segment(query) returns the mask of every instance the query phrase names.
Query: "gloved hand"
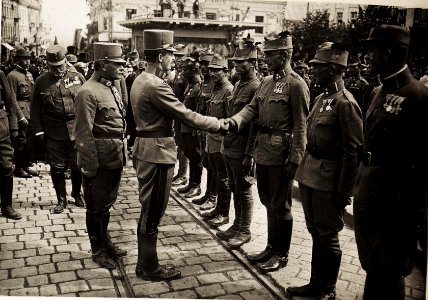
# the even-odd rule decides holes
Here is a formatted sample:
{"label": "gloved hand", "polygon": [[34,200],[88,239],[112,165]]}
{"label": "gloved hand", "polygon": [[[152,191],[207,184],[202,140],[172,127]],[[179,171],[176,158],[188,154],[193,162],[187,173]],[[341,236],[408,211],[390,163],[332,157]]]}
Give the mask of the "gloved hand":
{"label": "gloved hand", "polygon": [[298,167],[298,164],[294,163],[289,161],[289,162],[286,163],[284,167],[284,171],[285,175],[289,180],[293,180]]}
{"label": "gloved hand", "polygon": [[90,170],[86,170],[82,168],[81,167],[81,171],[83,175],[89,178],[94,177],[96,175],[97,171],[97,169]]}
{"label": "gloved hand", "polygon": [[245,155],[244,159],[242,163],[242,173],[245,175],[249,175],[251,173],[253,165],[253,157],[249,155]]}
{"label": "gloved hand", "polygon": [[345,209],[347,205],[350,205],[352,201],[350,196],[344,193],[338,192],[337,195],[337,205],[338,209],[343,210]]}

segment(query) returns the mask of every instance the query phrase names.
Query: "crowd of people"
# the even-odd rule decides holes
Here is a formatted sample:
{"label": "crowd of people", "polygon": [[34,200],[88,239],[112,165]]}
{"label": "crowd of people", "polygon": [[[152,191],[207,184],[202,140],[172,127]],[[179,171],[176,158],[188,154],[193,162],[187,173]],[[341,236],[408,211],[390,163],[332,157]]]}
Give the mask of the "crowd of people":
{"label": "crowd of people", "polygon": [[[31,55],[25,47],[18,49],[14,57],[14,66],[0,73],[0,188],[2,216],[19,220],[22,215],[12,207],[13,176],[27,178],[38,175],[31,167],[39,151],[49,167],[58,202],[52,213],[62,213],[67,206],[66,180],[68,171],[72,185],[71,195],[76,206],[86,207],[86,224],[93,260],[103,268],[116,268],[116,259],[128,254],[112,243],[108,231],[111,207],[116,202],[123,168],[129,155],[136,173],[141,212],[137,228],[138,245],[137,276],[146,280],[170,280],[182,277],[175,267],[160,264],[157,254],[158,227],[167,206],[172,185],[195,205],[209,226],[216,228],[229,223],[231,200],[236,211],[231,226],[215,234],[233,250],[250,241],[254,200],[251,188],[256,183],[260,200],[266,209],[267,221],[266,248],[261,252],[248,255],[248,259],[261,273],[274,272],[286,266],[293,232],[292,197],[292,181],[297,180],[307,226],[313,242],[310,281],[305,286],[287,288],[288,295],[336,299],[336,285],[342,257],[339,234],[344,225],[343,219],[346,206],[354,201],[355,234],[361,265],[367,273],[363,299],[404,299],[404,278],[412,269],[418,244],[426,252],[426,222],[428,149],[421,133],[427,128],[428,88],[411,75],[407,62],[411,34],[406,29],[388,25],[373,28],[365,43],[368,50],[363,59],[350,56],[340,43],[324,42],[310,61],[293,61],[292,36],[287,32],[266,36],[262,51],[248,35],[229,59],[209,50],[189,52],[185,45],[174,45],[173,31],[163,30],[144,30],[144,61],[136,50],[123,56],[121,44],[96,42],[92,64],[79,63],[77,57],[59,45],[48,46],[45,55],[32,64]],[[200,189],[203,167],[207,171],[205,192]],[[174,167],[178,160],[178,171],[174,176]],[[229,70],[230,60],[235,68]]]}

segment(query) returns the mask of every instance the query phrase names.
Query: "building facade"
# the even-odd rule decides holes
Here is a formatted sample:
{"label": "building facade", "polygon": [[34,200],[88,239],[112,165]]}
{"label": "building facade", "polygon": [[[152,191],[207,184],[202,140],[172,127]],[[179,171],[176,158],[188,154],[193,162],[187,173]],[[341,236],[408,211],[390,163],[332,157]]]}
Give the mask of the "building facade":
{"label": "building facade", "polygon": [[2,62],[8,59],[9,53],[17,46],[28,46],[33,51],[38,49],[39,41],[37,37],[42,28],[41,19],[41,14],[42,0],[2,0],[1,18],[1,60]]}

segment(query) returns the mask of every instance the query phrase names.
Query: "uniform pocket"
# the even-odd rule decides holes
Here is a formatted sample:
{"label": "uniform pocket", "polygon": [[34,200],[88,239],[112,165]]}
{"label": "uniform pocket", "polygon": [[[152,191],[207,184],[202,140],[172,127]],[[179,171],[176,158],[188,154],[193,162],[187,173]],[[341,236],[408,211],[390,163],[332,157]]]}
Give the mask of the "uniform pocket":
{"label": "uniform pocket", "polygon": [[28,99],[30,96],[30,88],[28,83],[26,82],[18,82],[18,88],[17,92],[18,100],[21,99]]}
{"label": "uniform pocket", "polygon": [[115,118],[116,112],[116,108],[110,105],[107,105],[103,103],[98,103],[97,106],[99,111],[100,111],[102,118],[102,119],[106,120],[110,120]]}
{"label": "uniform pocket", "polygon": [[316,120],[315,134],[316,144],[317,148],[321,151],[324,151],[335,146],[335,145],[339,139],[338,132],[335,131],[336,116],[325,116],[327,117],[322,117]]}
{"label": "uniform pocket", "polygon": [[5,111],[0,109],[0,140],[4,140],[2,139],[7,138],[10,136],[9,126],[8,113]]}
{"label": "uniform pocket", "polygon": [[54,92],[52,91],[45,91],[40,93],[42,96],[44,106],[49,107],[54,107]]}

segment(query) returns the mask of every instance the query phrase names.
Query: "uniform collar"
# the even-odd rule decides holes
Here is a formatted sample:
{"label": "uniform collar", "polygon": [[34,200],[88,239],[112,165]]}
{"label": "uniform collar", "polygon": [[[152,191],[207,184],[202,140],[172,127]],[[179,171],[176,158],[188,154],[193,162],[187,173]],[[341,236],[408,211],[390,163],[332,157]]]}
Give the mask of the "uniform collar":
{"label": "uniform collar", "polygon": [[217,91],[224,87],[228,82],[228,81],[227,77],[224,77],[219,83],[215,85],[213,90],[216,91]]}
{"label": "uniform collar", "polygon": [[100,74],[94,73],[94,75],[93,75],[95,80],[108,87],[110,87],[114,85],[114,82],[110,80],[104,78],[99,75]]}
{"label": "uniform collar", "polygon": [[244,78],[241,77],[240,81],[239,79],[239,84],[240,86],[243,85],[247,84],[257,79],[256,73],[254,72],[248,74],[248,77]]}
{"label": "uniform collar", "polygon": [[292,70],[290,65],[289,65],[284,68],[280,69],[279,71],[274,73],[273,75],[273,79],[276,81],[281,79],[285,77],[286,75],[290,74]]}
{"label": "uniform collar", "polygon": [[26,74],[27,74],[28,70],[21,67],[22,66],[16,65],[16,70],[21,73]]}
{"label": "uniform collar", "polygon": [[340,79],[331,84],[326,87],[325,87],[324,91],[324,95],[330,95],[335,93],[339,91],[344,89],[344,83],[343,79]]}
{"label": "uniform collar", "polygon": [[384,90],[394,90],[402,87],[409,83],[412,79],[413,77],[407,65],[405,67],[398,72],[381,80],[383,87]]}

